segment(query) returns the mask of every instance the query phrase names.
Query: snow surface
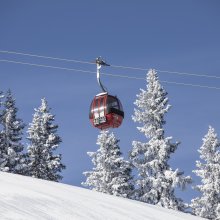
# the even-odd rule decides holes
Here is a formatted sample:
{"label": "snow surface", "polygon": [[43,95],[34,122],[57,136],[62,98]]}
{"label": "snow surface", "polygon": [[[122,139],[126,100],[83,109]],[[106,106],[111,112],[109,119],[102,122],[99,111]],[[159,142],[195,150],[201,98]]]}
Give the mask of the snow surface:
{"label": "snow surface", "polygon": [[74,186],[37,179],[9,173],[0,172],[0,219],[27,220],[37,219],[60,220],[191,220],[202,219],[191,215],[159,207],[150,205],[143,203],[100,193]]}

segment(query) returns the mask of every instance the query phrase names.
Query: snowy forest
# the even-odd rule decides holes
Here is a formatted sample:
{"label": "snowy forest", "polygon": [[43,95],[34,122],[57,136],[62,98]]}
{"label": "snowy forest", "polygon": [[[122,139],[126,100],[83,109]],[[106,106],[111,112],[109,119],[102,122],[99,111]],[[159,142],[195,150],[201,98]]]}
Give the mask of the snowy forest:
{"label": "snowy forest", "polygon": [[[91,160],[93,166],[91,170],[83,173],[85,180],[82,184],[82,186],[99,192],[134,200],[171,209],[190,213],[194,215],[209,219],[220,219],[220,153],[219,149],[220,143],[214,128],[210,126],[207,129],[207,133],[202,138],[202,146],[198,146],[199,161],[195,161],[196,170],[191,171],[202,180],[200,185],[194,185],[192,177],[184,175],[184,170],[174,169],[170,166],[169,161],[171,158],[175,158],[175,153],[181,142],[174,142],[172,137],[166,136],[165,126],[166,122],[166,114],[169,113],[171,106],[168,99],[168,94],[161,84],[156,71],[150,68],[146,76],[146,88],[140,90],[134,103],[135,106],[133,115],[131,117],[134,123],[136,123],[138,131],[143,135],[146,141],[133,140],[131,147],[129,152],[121,152],[120,146],[120,139],[110,130],[101,130],[97,138],[97,145],[98,147],[96,152],[88,152],[88,160]],[[56,153],[62,140],[58,133],[59,128],[55,121],[55,117],[52,113],[47,101],[44,97],[41,101],[40,106],[34,109],[32,121],[27,125],[19,118],[14,95],[12,91],[0,92],[0,171],[18,174],[51,181],[59,182],[62,178],[62,172],[66,167],[62,160],[62,155]],[[186,187],[190,187],[199,192],[199,197],[193,198],[189,204],[185,203],[182,198],[176,197],[176,189],[184,190],[187,193]],[[26,127],[27,135],[23,134]]]}

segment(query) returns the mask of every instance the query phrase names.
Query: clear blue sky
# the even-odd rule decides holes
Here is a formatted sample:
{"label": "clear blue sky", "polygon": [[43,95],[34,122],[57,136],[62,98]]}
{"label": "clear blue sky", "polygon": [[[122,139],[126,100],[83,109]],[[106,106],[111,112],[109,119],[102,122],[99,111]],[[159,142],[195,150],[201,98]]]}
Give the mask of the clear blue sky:
{"label": "clear blue sky", "polygon": [[[179,1],[173,0],[107,1],[96,0],[66,1],[31,1],[27,0],[17,1],[10,0],[6,1],[0,0],[0,50],[8,50],[50,56],[90,61],[101,55],[107,59],[110,64],[167,70],[220,76],[220,67],[219,63],[220,53],[220,2],[216,0],[192,0]],[[41,98],[46,97],[59,125],[59,133],[63,140],[60,150],[67,168],[63,173],[64,177],[63,182],[79,186],[85,179],[81,172],[92,169],[91,161],[85,152],[97,150],[96,141],[99,131],[91,126],[88,117],[89,105],[94,95],[100,92],[95,74],[88,74],[19,65],[0,62],[0,90],[6,91],[9,87],[15,96],[20,116],[26,124],[31,122],[34,108],[39,106]],[[167,115],[166,136],[173,136],[175,141],[182,141],[176,153],[172,155],[171,164],[173,168],[178,168],[198,181],[190,171],[195,168],[195,160],[200,159],[197,150],[201,145],[203,136],[207,133],[208,125],[212,125],[220,136],[220,126],[219,122],[220,110],[220,90],[205,89],[162,83],[167,92],[172,108]],[[120,146],[125,158],[130,149],[132,140],[146,140],[137,130],[136,125],[131,119],[134,107],[133,103],[140,88],[145,88],[145,81],[125,79],[103,76],[103,83],[113,95],[117,94],[123,104],[125,112],[125,119],[123,125],[118,129],[114,130],[115,134],[120,140]],[[73,68],[96,71],[95,65],[90,65],[69,63],[10,55],[0,53],[0,59],[7,59]],[[179,76],[166,73],[159,73],[160,79],[170,81],[220,87],[220,80],[208,78]],[[145,77],[146,73],[142,71],[114,69],[109,67],[105,72],[140,77]],[[197,194],[189,189],[180,196],[187,201]]]}

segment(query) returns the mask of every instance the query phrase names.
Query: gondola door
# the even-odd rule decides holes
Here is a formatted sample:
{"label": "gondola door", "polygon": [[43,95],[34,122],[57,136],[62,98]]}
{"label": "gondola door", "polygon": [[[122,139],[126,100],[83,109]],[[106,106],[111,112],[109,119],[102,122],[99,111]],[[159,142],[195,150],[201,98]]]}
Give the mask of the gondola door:
{"label": "gondola door", "polygon": [[102,124],[106,122],[106,118],[105,114],[106,109],[105,105],[106,101],[106,97],[104,96],[99,96],[95,98],[93,105],[93,115],[94,125],[98,127]]}

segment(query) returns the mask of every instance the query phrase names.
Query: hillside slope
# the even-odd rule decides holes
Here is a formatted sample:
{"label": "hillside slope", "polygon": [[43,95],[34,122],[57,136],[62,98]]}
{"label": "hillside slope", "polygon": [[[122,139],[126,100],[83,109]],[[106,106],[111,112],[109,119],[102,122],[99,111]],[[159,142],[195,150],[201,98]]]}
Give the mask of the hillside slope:
{"label": "hillside slope", "polygon": [[8,219],[19,220],[17,219],[28,220],[36,219],[61,220],[142,220],[195,220],[199,218],[186,214],[165,209],[160,207],[148,205],[146,204],[100,193],[81,188],[63,184],[46,181],[18,175],[0,172],[0,220]]}

